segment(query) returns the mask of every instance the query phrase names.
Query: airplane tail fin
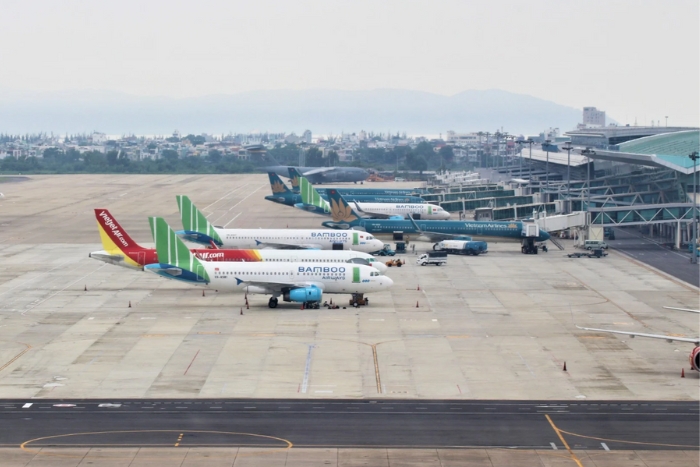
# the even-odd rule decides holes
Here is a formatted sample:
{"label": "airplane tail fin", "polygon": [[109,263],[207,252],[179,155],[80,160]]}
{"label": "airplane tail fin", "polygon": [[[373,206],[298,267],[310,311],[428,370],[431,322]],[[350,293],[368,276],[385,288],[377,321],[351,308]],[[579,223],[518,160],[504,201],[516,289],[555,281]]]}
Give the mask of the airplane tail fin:
{"label": "airplane tail fin", "polygon": [[111,254],[116,254],[130,251],[146,250],[141,246],[135,242],[111,214],[107,209],[96,209],[94,210],[102,243],[104,250]]}
{"label": "airplane tail fin", "polygon": [[206,283],[210,282],[209,276],[203,264],[189,249],[169,226],[163,218],[157,217],[150,217],[149,222],[151,230],[155,243],[159,264],[150,265],[146,267],[162,275],[168,275],[169,277],[190,282],[202,282]]}
{"label": "airplane tail fin", "polygon": [[296,193],[300,192],[300,179],[302,176],[300,172],[294,167],[288,167],[288,170],[290,179],[290,183],[292,187],[292,191]]}
{"label": "airplane tail fin", "polygon": [[329,203],[324,199],[321,196],[309,181],[304,177],[299,177],[299,187],[302,200],[302,203],[307,206],[311,206],[327,214],[331,212]]}
{"label": "airplane tail fin", "polygon": [[336,189],[329,189],[328,192],[331,214],[334,223],[323,223],[323,225],[328,226],[332,224],[336,228],[348,228],[358,224],[361,217],[345,200]]}
{"label": "airplane tail fin", "polygon": [[184,230],[177,233],[188,240],[205,245],[211,245],[212,242],[221,247],[223,243],[218,233],[201,211],[200,212],[187,196],[181,195],[176,196]]}
{"label": "airplane tail fin", "polygon": [[273,195],[286,194],[291,194],[292,192],[284,183],[280,177],[274,172],[268,172],[271,188]]}

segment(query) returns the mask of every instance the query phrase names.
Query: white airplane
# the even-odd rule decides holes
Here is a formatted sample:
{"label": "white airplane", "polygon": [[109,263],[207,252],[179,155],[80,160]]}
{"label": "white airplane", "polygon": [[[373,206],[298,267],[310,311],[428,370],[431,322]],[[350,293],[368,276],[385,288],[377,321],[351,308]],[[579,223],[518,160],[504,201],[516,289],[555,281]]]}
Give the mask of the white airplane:
{"label": "white airplane", "polygon": [[268,305],[271,309],[277,307],[279,297],[288,302],[299,302],[310,308],[318,308],[323,293],[340,294],[351,294],[353,305],[357,307],[364,299],[364,294],[386,290],[393,285],[393,281],[370,266],[341,263],[322,263],[286,262],[282,263],[266,262],[209,262],[198,259],[168,226],[164,219],[150,217],[149,221],[154,239],[159,263],[146,265],[146,269],[162,276],[196,285],[207,285],[219,290],[250,294],[271,294]]}
{"label": "white airplane", "polygon": [[[357,211],[364,217],[379,219],[387,219],[397,217],[403,219],[411,217],[415,219],[430,220],[445,220],[450,219],[450,213],[444,210],[441,206],[425,203],[421,204],[417,203],[362,203],[352,201]],[[308,180],[303,177],[299,177],[299,184],[302,203],[294,204],[296,208],[324,215],[331,215],[333,210],[337,208],[323,198]]]}
{"label": "white airplane", "polygon": [[369,253],[375,252],[383,249],[383,242],[364,232],[352,230],[302,229],[225,229],[211,225],[204,215],[198,210],[187,196],[178,195],[177,200],[181,215],[184,230],[176,232],[184,239],[201,244],[227,248],[247,249],[260,248],[287,249],[351,250]]}
{"label": "white airplane", "polygon": [[[659,339],[665,340],[669,342],[674,342],[672,341],[691,343],[695,345],[689,356],[691,368],[696,371],[700,371],[700,337],[681,337],[669,335],[654,334],[634,332],[615,330],[594,328],[582,327],[577,325],[576,327],[583,330],[595,332],[599,332],[616,334],[628,336],[631,338],[640,337]],[[698,310],[667,307],[664,308],[698,313]]]}
{"label": "white airplane", "polygon": [[[362,252],[349,250],[336,251],[320,250],[274,250],[270,249],[260,250],[199,248],[190,250],[197,258],[209,261],[266,262],[343,263],[353,263],[369,265],[384,274],[388,268],[385,264],[370,254]],[[89,257],[109,263],[129,268],[142,270],[145,265],[158,262],[156,250],[152,248],[145,248],[133,240],[127,232],[107,209],[95,209],[95,214],[102,243],[104,250],[90,253]]]}

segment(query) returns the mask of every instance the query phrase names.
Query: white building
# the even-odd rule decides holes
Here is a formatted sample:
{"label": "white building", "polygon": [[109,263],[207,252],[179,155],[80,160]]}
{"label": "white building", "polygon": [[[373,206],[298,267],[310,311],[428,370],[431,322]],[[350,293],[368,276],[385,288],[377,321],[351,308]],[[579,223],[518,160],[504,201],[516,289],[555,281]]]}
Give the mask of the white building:
{"label": "white building", "polygon": [[605,127],[605,121],[606,119],[604,111],[600,111],[595,108],[597,107],[583,107],[583,124],[585,128],[590,128]]}
{"label": "white building", "polygon": [[477,134],[473,133],[456,133],[455,131],[449,130],[446,134],[446,141],[448,145],[458,146],[463,147],[475,146],[479,144],[480,138]]}
{"label": "white building", "polygon": [[310,130],[305,130],[303,133],[301,138],[303,142],[308,143],[306,144],[311,144],[312,140],[312,134]]}

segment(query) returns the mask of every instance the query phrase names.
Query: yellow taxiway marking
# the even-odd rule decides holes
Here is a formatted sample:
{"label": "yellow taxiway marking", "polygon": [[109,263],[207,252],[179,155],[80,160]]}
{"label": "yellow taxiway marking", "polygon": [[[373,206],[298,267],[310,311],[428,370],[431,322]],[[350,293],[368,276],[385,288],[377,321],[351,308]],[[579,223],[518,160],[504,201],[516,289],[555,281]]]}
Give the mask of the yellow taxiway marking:
{"label": "yellow taxiway marking", "polygon": [[591,436],[583,435],[563,430],[558,430],[562,433],[577,437],[594,440],[629,444],[644,445],[654,446],[671,447],[684,448],[697,449],[697,446],[687,445],[673,444],[653,443],[649,442],[629,441],[614,439],[603,438]]}
{"label": "yellow taxiway marking", "polygon": [[180,433],[178,438],[177,441],[174,446],[177,447],[180,445],[180,441],[181,442],[184,435],[183,433]]}
{"label": "yellow taxiway marking", "polygon": [[377,389],[377,391],[380,395],[382,392],[381,381],[379,369],[377,352],[377,348],[376,348],[378,344],[371,344],[375,369],[375,374]]}
{"label": "yellow taxiway marking", "polygon": [[557,427],[553,422],[548,414],[545,414],[545,416],[562,443],[570,454],[571,458],[579,467],[583,467],[581,462],[572,450],[564,438],[561,431]]}
{"label": "yellow taxiway marking", "polygon": [[3,365],[0,367],[0,371],[4,370],[6,368],[11,365],[11,364],[17,360],[32,348],[32,346],[28,344],[22,343],[18,343],[26,346],[26,348],[20,352],[7,362]]}
{"label": "yellow taxiway marking", "polygon": [[[154,433],[179,433],[177,447],[185,433],[195,433],[214,434],[234,436],[245,436],[278,441],[287,445],[285,447],[275,448],[268,452],[286,451],[293,447],[293,443],[285,439],[272,436],[250,433],[207,430],[118,430],[116,431],[84,432],[55,435],[36,438],[24,442],[20,444],[20,448],[24,451],[32,453],[59,457],[73,458],[77,456],[51,453],[43,450],[35,450],[28,447],[32,443],[38,443],[45,440],[79,436],[120,434],[135,433],[133,434]],[[140,444],[125,444],[120,446],[137,446]],[[53,445],[51,447],[60,449],[60,445]],[[74,446],[80,446],[81,444],[71,445]],[[147,447],[150,444],[142,444]],[[234,445],[227,445],[233,447],[237,447]],[[42,446],[43,449],[49,446]],[[252,452],[251,455],[256,455]]]}

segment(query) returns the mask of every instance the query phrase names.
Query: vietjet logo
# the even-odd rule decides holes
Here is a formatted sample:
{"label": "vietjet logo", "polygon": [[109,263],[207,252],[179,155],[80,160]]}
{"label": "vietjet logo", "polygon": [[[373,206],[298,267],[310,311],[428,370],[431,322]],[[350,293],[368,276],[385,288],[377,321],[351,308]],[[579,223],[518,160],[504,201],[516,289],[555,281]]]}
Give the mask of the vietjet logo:
{"label": "vietjet logo", "polygon": [[115,221],[108,215],[103,211],[99,215],[103,220],[104,226],[110,229],[113,237],[116,237],[124,247],[129,247],[129,243],[123,236],[123,235]]}

